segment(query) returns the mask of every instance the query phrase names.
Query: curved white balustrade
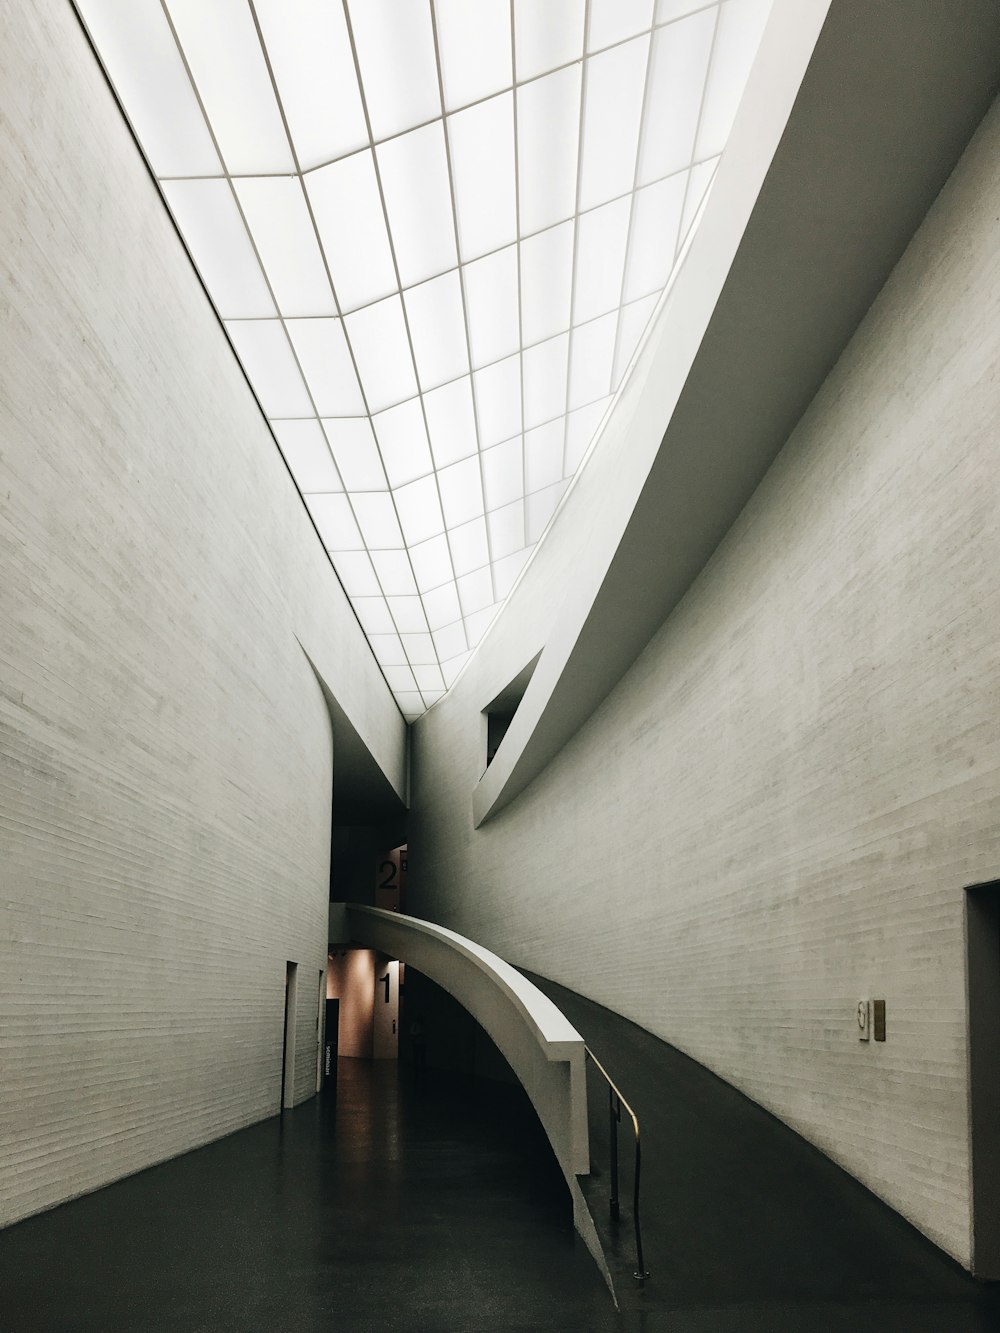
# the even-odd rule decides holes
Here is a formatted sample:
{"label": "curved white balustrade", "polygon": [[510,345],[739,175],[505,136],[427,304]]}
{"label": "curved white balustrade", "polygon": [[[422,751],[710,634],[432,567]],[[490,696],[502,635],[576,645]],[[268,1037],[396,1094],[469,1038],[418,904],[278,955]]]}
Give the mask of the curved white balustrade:
{"label": "curved white balustrade", "polygon": [[566,1179],[573,1201],[575,1226],[611,1286],[601,1245],[576,1176],[590,1172],[584,1040],[553,1002],[502,958],[451,930],[404,915],[358,904],[344,905],[346,932],[351,940],[412,965],[450,993],[485,1029],[510,1065],[531,1100]]}

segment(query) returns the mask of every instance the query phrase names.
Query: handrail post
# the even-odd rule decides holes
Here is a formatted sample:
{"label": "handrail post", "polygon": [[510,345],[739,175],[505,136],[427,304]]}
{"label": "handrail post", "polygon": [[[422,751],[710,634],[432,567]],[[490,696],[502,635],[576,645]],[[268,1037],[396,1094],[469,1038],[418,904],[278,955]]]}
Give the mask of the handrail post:
{"label": "handrail post", "polygon": [[620,1215],[619,1198],[618,1128],[620,1120],[620,1103],[616,1105],[616,1096],[613,1088],[609,1083],[609,1129],[611,1182],[610,1213],[613,1220],[617,1221]]}

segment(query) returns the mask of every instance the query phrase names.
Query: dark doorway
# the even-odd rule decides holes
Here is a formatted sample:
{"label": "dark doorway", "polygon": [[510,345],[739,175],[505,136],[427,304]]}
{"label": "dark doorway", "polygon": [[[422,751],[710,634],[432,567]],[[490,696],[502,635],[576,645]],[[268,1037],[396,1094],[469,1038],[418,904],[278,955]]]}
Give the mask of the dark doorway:
{"label": "dark doorway", "polygon": [[287,961],[286,966],[283,1039],[281,1074],[280,1110],[293,1105],[294,1095],[295,1045],[295,1029],[297,978],[297,962]]}
{"label": "dark doorway", "polygon": [[968,1059],[972,1208],[972,1272],[979,1278],[1000,1280],[1000,880],[968,887],[965,895],[967,967]]}

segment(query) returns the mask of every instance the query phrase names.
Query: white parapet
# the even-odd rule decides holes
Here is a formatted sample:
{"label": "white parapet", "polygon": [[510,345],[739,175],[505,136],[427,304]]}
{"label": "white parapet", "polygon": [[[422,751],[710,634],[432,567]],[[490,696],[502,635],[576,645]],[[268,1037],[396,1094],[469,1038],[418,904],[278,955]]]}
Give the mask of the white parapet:
{"label": "white parapet", "polygon": [[600,1244],[577,1178],[590,1172],[584,1040],[553,1002],[506,961],[472,941],[448,929],[398,913],[356,904],[344,906],[350,939],[410,964],[450,993],[475,1018],[498,1047],[529,1096],[566,1179],[573,1199],[575,1225],[607,1279],[607,1269]]}

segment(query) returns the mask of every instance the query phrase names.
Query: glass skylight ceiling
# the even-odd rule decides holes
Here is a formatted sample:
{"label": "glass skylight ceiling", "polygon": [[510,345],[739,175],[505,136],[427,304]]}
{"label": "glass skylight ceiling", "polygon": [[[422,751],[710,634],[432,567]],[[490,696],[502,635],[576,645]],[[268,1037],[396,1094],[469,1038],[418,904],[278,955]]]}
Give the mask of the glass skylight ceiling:
{"label": "glass skylight ceiling", "polygon": [[509,591],[578,466],[622,378],[710,187],[770,8],[770,0],[310,0],[80,0],[77,4],[404,716],[413,720],[449,687]]}

